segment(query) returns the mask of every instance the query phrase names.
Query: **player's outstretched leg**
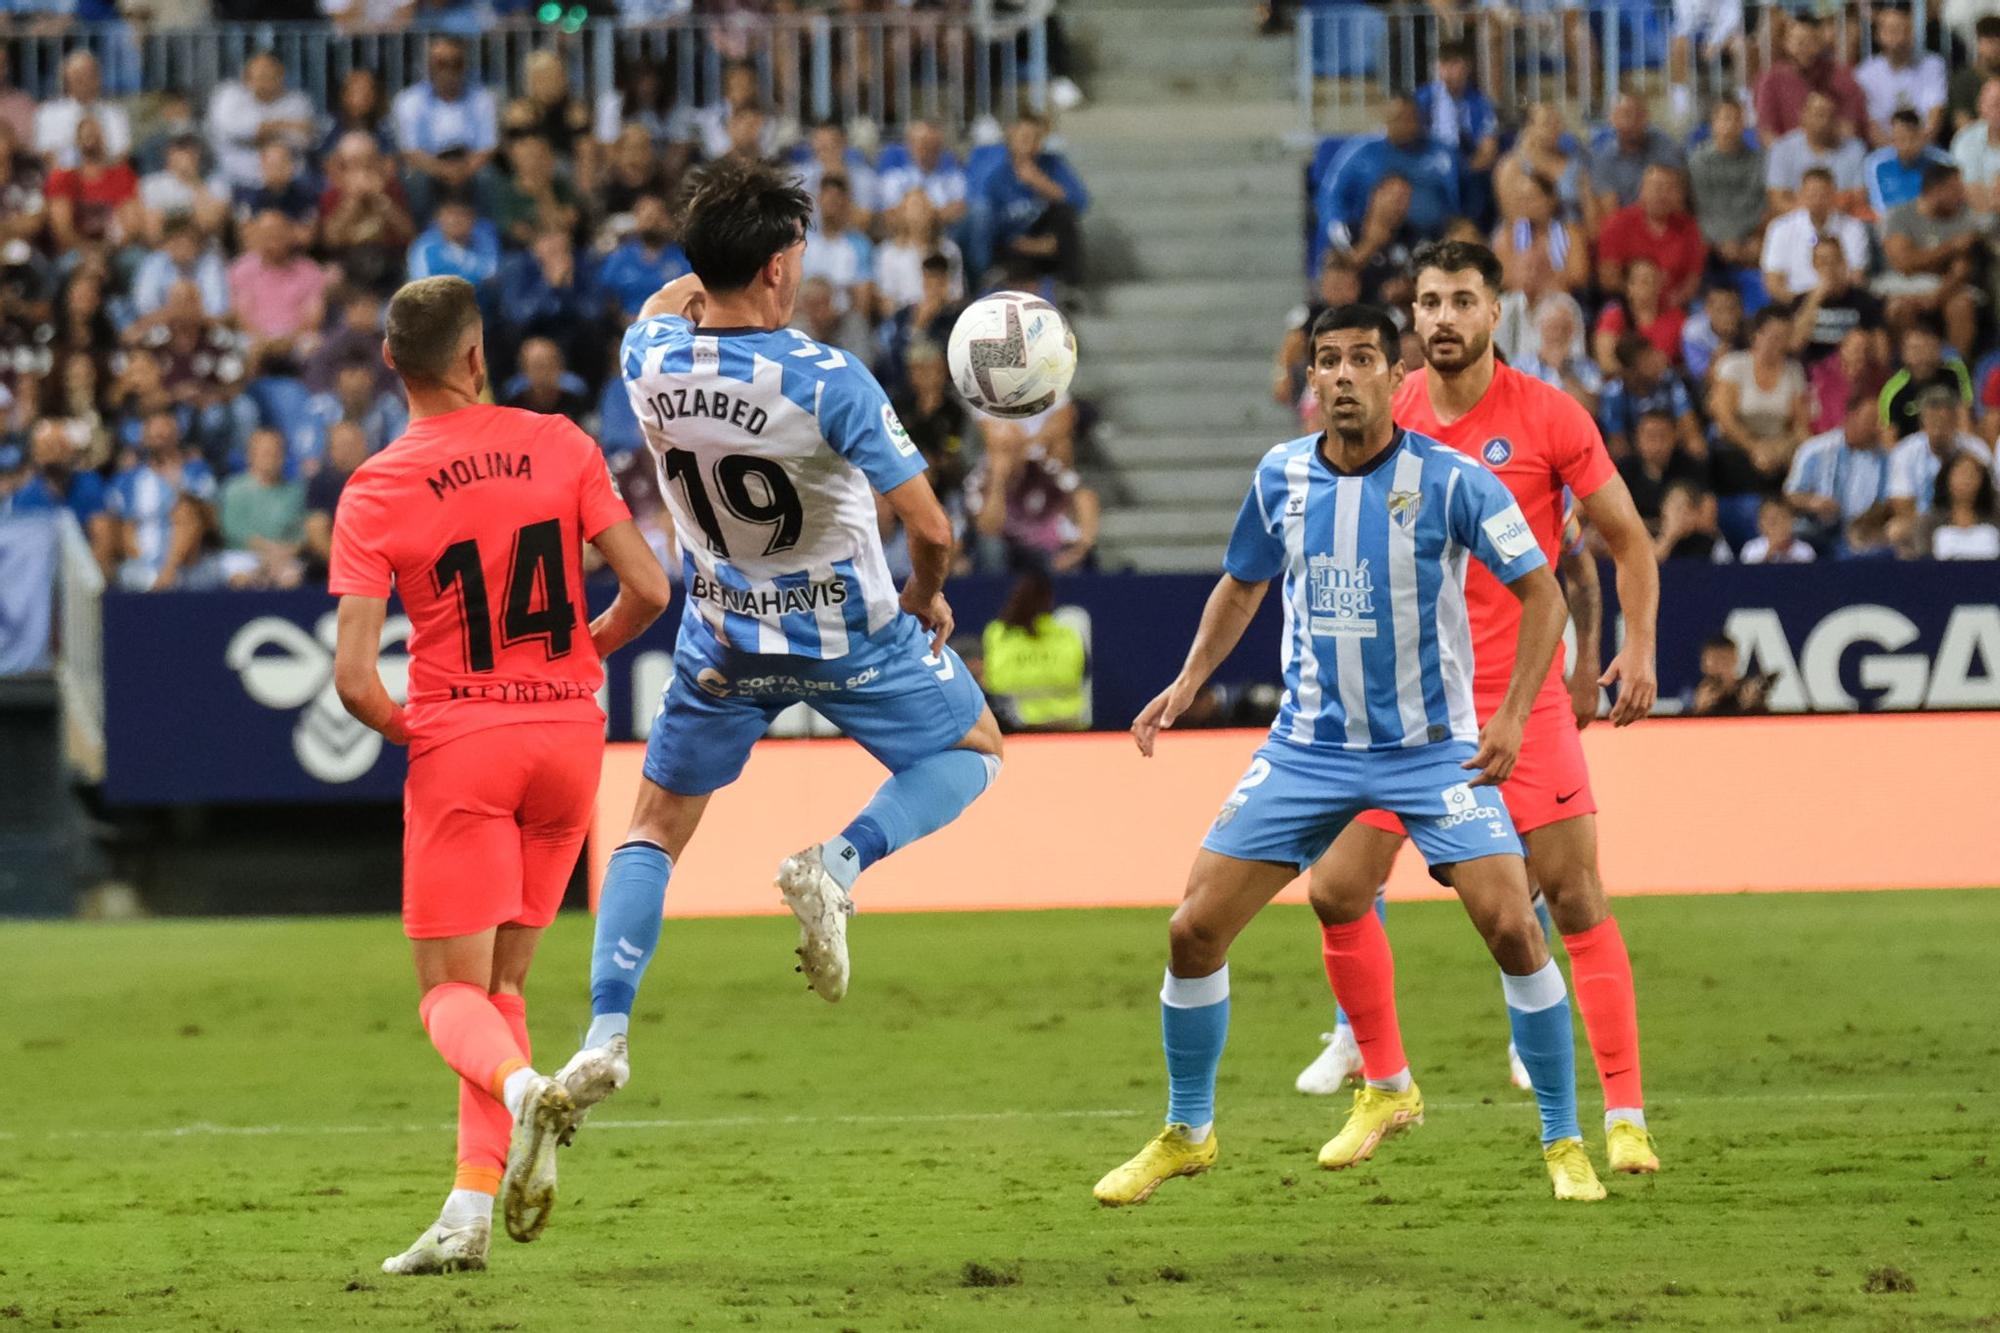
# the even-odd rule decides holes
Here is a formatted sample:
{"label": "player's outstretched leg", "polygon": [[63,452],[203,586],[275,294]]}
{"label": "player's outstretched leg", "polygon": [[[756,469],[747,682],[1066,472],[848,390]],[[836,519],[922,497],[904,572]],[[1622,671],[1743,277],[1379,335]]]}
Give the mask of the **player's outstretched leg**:
{"label": "player's outstretched leg", "polygon": [[1612,1171],[1644,1175],[1659,1170],[1659,1160],[1645,1122],[1636,995],[1630,958],[1616,918],[1612,916],[1597,870],[1595,817],[1586,814],[1535,829],[1526,837],[1537,878],[1544,886],[1571,962],[1577,1003],[1599,1075],[1604,1097],[1607,1156]]}
{"label": "player's outstretched leg", "polygon": [[[780,866],[776,884],[800,925],[799,966],[815,992],[830,1003],[842,999],[848,987],[847,923],[853,909],[851,893],[856,878],[872,864],[952,822],[988,788],[1002,765],[999,754],[958,747],[925,757],[895,772],[840,835],[788,857]],[[998,730],[989,712],[970,737],[999,750]]]}
{"label": "player's outstretched leg", "polygon": [[674,862],[656,842],[636,837],[620,845],[610,857],[600,890],[591,964],[592,1021],[581,1048],[556,1074],[582,1117],[625,1085],[630,1075],[628,1031],[637,991],[660,940],[665,895]]}

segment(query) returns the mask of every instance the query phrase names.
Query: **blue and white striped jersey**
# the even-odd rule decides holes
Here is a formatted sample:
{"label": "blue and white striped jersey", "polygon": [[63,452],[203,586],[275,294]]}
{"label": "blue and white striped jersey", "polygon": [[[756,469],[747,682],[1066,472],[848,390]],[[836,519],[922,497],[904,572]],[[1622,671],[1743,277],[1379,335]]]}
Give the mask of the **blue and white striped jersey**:
{"label": "blue and white striped jersey", "polygon": [[738,651],[833,659],[892,624],[898,616],[898,593],[884,558],[874,498],[925,472],[925,463],[871,373],[852,354],[813,342],[797,330],[701,330],[674,315],[636,322],[625,335],[620,359],[627,392],[660,472],[661,486],[683,556],[683,633],[702,633]]}
{"label": "blue and white striped jersey", "polygon": [[1507,488],[1474,459],[1429,437],[1399,429],[1395,441],[1362,474],[1338,474],[1321,456],[1317,434],[1278,445],[1265,455],[1242,507],[1224,562],[1228,574],[1250,583],[1282,577],[1284,699],[1272,733],[1293,743],[1356,750],[1400,749],[1453,740],[1476,741],[1472,643],[1464,593],[1468,554],[1507,584],[1547,563],[1530,527]]}

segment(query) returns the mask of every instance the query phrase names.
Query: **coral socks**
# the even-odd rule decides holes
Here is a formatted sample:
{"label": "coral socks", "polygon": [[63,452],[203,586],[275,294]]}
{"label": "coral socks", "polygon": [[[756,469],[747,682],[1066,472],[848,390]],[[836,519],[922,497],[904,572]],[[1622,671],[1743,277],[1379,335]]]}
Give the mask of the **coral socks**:
{"label": "coral socks", "polygon": [[1323,954],[1327,975],[1337,1001],[1347,1017],[1362,1058],[1365,1077],[1372,1082],[1393,1080],[1409,1068],[1401,1040],[1395,1002],[1393,956],[1380,917],[1372,910],[1354,922],[1322,926]]}
{"label": "coral socks", "polygon": [[1609,916],[1589,930],[1562,937],[1569,956],[1576,1000],[1599,1073],[1606,1107],[1643,1109],[1643,1101],[1635,986],[1628,952],[1616,919]]}
{"label": "coral socks", "polygon": [[434,1046],[454,1072],[498,1099],[507,1076],[529,1064],[509,1027],[509,1022],[483,988],[466,983],[449,982],[430,989],[420,1003],[420,1016]]}

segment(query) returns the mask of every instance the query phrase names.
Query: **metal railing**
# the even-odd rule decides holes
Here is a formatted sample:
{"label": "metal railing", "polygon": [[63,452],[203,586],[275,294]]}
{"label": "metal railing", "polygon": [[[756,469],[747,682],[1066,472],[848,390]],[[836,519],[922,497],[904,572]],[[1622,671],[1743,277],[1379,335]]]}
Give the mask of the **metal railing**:
{"label": "metal railing", "polygon": [[[929,117],[960,133],[984,116],[1002,119],[1047,106],[1047,24],[1034,9],[1012,14],[983,5],[966,14],[796,15],[745,23],[686,14],[638,26],[602,20],[550,25],[524,18],[495,21],[452,33],[467,45],[468,76],[500,94],[520,87],[522,62],[534,51],[555,51],[565,62],[572,89],[596,104],[642,65],[661,81],[661,111],[685,113],[720,100],[725,62],[744,59],[756,68],[767,111],[794,122],[865,117],[885,126]],[[344,31],[323,23],[219,23],[184,29],[113,23],[73,25],[55,32],[17,32],[1,36],[16,84],[39,98],[59,95],[61,62],[73,51],[88,50],[100,60],[107,95],[119,97],[176,90],[189,94],[199,107],[210,87],[237,76],[251,55],[269,49],[286,65],[287,81],[324,110],[332,109],[342,80],[356,67],[375,72],[387,97],[423,78],[426,48],[438,30]]]}
{"label": "metal railing", "polygon": [[[1870,5],[1836,0],[1787,0],[1751,9],[1747,29],[1711,42],[1703,32],[1686,41],[1676,37],[1676,6],[1669,0],[1595,0],[1574,4],[1550,0],[1520,0],[1513,5],[1481,6],[1442,16],[1428,4],[1312,3],[1301,9],[1296,28],[1295,86],[1301,131],[1349,133],[1379,125],[1381,105],[1391,94],[1412,92],[1433,77],[1440,43],[1454,38],[1472,43],[1477,79],[1506,122],[1517,122],[1528,104],[1547,100],[1561,107],[1572,127],[1606,117],[1610,103],[1620,92],[1662,93],[1670,83],[1686,82],[1702,101],[1740,91],[1782,56],[1781,29],[1788,13],[1811,12],[1833,20],[1833,53],[1853,65],[1874,54]],[[1910,8],[1920,48],[1943,53],[1949,65],[1969,55],[1970,36],[1933,21],[1940,9],[1935,0],[1915,0]]]}

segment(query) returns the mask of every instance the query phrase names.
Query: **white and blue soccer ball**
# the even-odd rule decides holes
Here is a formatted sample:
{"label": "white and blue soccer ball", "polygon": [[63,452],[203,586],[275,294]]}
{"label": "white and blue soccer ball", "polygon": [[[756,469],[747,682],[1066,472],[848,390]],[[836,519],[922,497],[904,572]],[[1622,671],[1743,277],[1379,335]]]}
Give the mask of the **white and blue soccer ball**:
{"label": "white and blue soccer ball", "polygon": [[1003,290],[981,298],[964,309],[950,335],[947,358],[951,378],[960,395],[976,410],[1003,418],[1029,418],[1052,407],[1067,388],[1077,367],[1075,338],[1063,314],[1049,301],[1029,293]]}

